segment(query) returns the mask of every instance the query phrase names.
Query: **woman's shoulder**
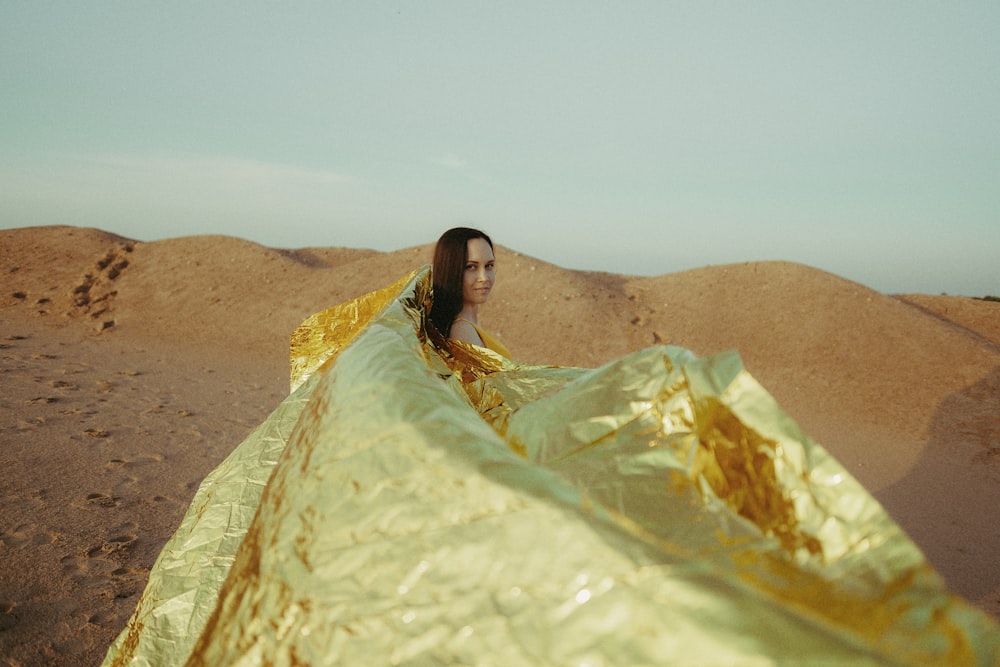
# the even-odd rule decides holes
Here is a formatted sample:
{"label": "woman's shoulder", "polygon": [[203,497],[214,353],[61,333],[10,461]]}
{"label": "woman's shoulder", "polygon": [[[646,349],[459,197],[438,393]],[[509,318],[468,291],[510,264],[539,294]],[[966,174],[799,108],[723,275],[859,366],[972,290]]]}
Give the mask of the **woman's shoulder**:
{"label": "woman's shoulder", "polygon": [[450,330],[449,337],[455,339],[477,345],[482,346],[483,342],[475,326],[467,320],[461,319],[456,319],[453,323]]}

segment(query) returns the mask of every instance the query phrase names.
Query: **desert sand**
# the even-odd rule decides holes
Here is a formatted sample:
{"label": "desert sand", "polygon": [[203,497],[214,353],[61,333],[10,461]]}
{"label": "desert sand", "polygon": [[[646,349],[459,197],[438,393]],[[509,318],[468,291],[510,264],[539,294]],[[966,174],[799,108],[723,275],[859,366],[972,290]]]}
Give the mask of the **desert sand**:
{"label": "desert sand", "polygon": [[[430,260],[430,244],[389,253],[345,248],[271,249],[232,237],[202,236],[143,243],[96,230],[68,226],[0,230],[0,465],[0,665],[97,665],[134,609],[157,554],[178,523],[200,482],[288,393],[288,335],[310,313],[387,285]],[[1000,618],[1000,525],[992,515],[1000,502],[1000,303],[954,296],[886,295],[823,271],[783,261],[714,266],[650,278],[567,270],[498,246],[498,283],[481,319],[524,362],[593,367],[654,344],[676,344],[705,355],[736,348],[750,371],[812,438],[825,446],[868,488],[925,553],[955,593]]]}

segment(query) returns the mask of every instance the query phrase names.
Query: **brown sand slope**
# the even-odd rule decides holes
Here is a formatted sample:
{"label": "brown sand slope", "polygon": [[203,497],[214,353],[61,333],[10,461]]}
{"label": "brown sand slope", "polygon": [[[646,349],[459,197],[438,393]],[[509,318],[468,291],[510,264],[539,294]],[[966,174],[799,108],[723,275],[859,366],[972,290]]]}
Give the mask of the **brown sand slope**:
{"label": "brown sand slope", "polygon": [[[6,474],[0,488],[0,654],[8,664],[93,665],[128,619],[157,553],[178,523],[200,480],[286,395],[288,335],[308,314],[383,286],[430,260],[430,245],[390,253],[334,248],[282,251],[227,237],[204,236],[140,243],[91,229],[51,227],[0,231],[0,359],[0,461]],[[736,348],[751,371],[815,439],[827,446],[886,506],[958,592],[1000,617],[1000,573],[994,566],[1000,535],[988,510],[1000,504],[1000,344],[1000,304],[956,297],[888,296],[807,266],[778,262],[711,267],[651,278],[571,271],[498,247],[499,281],[483,319],[524,362],[594,366],[655,343],[678,344],[704,354]]]}
{"label": "brown sand slope", "polygon": [[996,301],[945,295],[938,296],[914,294],[896,296],[900,300],[939,318],[943,321],[986,339],[990,342],[1000,345],[1000,317],[996,316],[1000,305]]}

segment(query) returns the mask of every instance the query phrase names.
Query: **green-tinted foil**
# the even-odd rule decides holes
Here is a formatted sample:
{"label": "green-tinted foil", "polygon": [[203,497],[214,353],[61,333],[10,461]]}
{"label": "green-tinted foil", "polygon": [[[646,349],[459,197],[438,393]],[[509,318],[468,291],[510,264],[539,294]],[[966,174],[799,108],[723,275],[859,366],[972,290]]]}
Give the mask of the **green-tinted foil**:
{"label": "green-tinted foil", "polygon": [[520,365],[481,348],[443,342],[425,327],[430,278],[426,268],[394,286],[312,317],[292,336],[293,394],[203,484],[179,530],[163,550],[133,619],[107,654],[106,665],[800,665],[1000,665],[1000,631],[995,622],[950,593],[914,545],[876,502],[825,450],[805,436],[731,353],[701,359],[680,348],[651,347],[594,370]]}

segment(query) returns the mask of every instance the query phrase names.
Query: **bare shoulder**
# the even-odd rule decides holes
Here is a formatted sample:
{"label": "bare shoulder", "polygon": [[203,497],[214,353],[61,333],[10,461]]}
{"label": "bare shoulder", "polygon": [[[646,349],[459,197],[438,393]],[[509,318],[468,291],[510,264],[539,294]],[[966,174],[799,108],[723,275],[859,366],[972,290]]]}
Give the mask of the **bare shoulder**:
{"label": "bare shoulder", "polygon": [[482,347],[483,343],[478,333],[471,323],[464,320],[457,320],[451,325],[450,338],[477,345]]}

